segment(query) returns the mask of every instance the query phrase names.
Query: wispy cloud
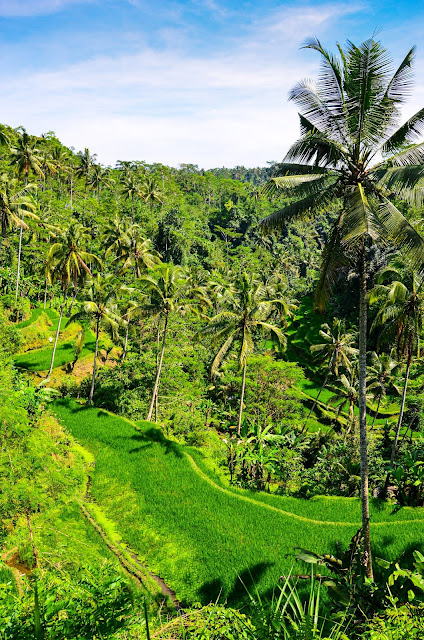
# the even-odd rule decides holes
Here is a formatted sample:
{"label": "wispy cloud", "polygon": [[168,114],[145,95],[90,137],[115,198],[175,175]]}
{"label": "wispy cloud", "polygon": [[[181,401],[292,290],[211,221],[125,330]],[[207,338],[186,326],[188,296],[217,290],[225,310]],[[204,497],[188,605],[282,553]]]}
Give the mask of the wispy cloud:
{"label": "wispy cloud", "polygon": [[0,0],[0,16],[6,17],[19,16],[17,17],[31,16],[55,13],[73,4],[84,4],[93,0]]}
{"label": "wispy cloud", "polygon": [[118,159],[143,159],[149,162],[160,161],[170,164],[192,162],[206,167],[237,164],[256,165],[281,158],[298,133],[296,108],[286,100],[289,89],[302,77],[317,74],[317,57],[309,52],[299,52],[299,44],[309,35],[325,36],[339,19],[360,9],[360,5],[324,3],[315,4],[282,8],[258,20],[241,36],[234,37],[225,49],[213,55],[195,55],[183,47],[177,31],[170,35],[166,49],[162,50],[144,45],[131,55],[102,56],[63,68],[2,80],[2,119],[15,126],[23,124],[36,134],[53,128],[66,145],[79,149],[88,146],[103,163],[113,164]]}

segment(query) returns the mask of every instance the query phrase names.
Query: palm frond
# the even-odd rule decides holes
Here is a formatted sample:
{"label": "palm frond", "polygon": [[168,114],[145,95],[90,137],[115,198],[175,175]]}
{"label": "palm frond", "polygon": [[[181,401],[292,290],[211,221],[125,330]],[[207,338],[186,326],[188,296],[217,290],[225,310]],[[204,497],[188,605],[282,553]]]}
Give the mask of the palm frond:
{"label": "palm frond", "polygon": [[420,273],[424,273],[424,240],[412,226],[399,210],[387,198],[383,198],[379,208],[379,218],[393,242],[407,253],[412,267],[417,269]]}
{"label": "palm frond", "polygon": [[320,278],[314,294],[314,308],[323,312],[327,305],[340,267],[347,265],[348,261],[342,243],[342,238],[341,231],[337,223],[335,224],[322,253]]}
{"label": "palm frond", "polygon": [[396,131],[386,140],[382,147],[382,152],[386,154],[395,152],[407,144],[410,144],[414,142],[422,136],[424,132],[424,108],[421,109],[410,118]]}

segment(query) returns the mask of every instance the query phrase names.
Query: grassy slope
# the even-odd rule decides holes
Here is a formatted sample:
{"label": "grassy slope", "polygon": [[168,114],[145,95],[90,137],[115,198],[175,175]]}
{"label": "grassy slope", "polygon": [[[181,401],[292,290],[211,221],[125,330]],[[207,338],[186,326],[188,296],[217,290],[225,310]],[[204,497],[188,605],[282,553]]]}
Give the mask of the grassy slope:
{"label": "grassy slope", "polygon": [[[50,365],[53,347],[53,342],[47,346],[22,353],[15,357],[14,362],[16,366],[33,372],[39,372],[47,371]],[[32,328],[37,326],[44,313],[53,324],[46,328],[46,333],[44,342],[48,343],[49,337],[54,339],[58,324],[59,316],[55,310],[49,309],[36,308],[29,319],[17,325],[24,335],[30,336]],[[74,359],[74,348],[75,340],[71,339],[71,335],[76,332],[71,330],[74,325],[70,326],[63,338],[63,336],[68,318],[63,317],[61,324],[61,333],[55,355],[55,368],[61,367],[66,364],[71,363]],[[79,357],[82,358],[95,352],[95,334],[90,330],[86,330],[86,335],[85,344]],[[102,342],[100,339],[100,347],[102,347]]]}
{"label": "grassy slope", "polygon": [[[157,429],[146,422],[139,431],[131,422],[98,409],[81,407],[72,401],[60,401],[55,404],[55,411],[74,436],[95,455],[96,464],[92,485],[92,495],[118,524],[124,540],[147,560],[151,569],[159,573],[176,591],[178,597],[187,602],[207,602],[221,595],[233,603],[241,601],[244,591],[236,575],[249,583],[251,575],[262,593],[271,589],[280,575],[290,568],[292,560],[286,557],[297,546],[337,553],[338,543],[345,547],[360,523],[358,500],[322,498],[308,501],[254,494],[244,491],[225,488],[201,460],[200,454],[166,440]],[[404,551],[422,547],[424,510],[404,510],[393,514],[387,506],[374,502],[372,512],[372,533],[375,553],[391,559]]]}

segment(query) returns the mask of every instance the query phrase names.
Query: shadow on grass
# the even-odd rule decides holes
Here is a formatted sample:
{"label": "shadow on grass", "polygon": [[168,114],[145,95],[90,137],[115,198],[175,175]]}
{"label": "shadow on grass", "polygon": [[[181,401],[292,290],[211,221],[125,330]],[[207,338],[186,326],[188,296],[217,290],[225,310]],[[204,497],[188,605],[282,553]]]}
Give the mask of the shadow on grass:
{"label": "shadow on grass", "polygon": [[184,458],[179,444],[166,438],[161,430],[155,427],[150,427],[143,432],[132,435],[131,440],[145,444],[130,450],[129,453],[136,453],[146,447],[146,444],[152,445],[154,443],[161,445],[165,450],[165,454],[172,454],[178,458]]}
{"label": "shadow on grass", "polygon": [[266,571],[274,565],[274,563],[261,562],[245,569],[237,576],[231,589],[227,592],[222,582],[219,578],[214,579],[203,584],[197,591],[200,601],[205,604],[212,602],[227,602],[228,606],[238,606],[249,598],[249,594],[256,594],[256,586]]}

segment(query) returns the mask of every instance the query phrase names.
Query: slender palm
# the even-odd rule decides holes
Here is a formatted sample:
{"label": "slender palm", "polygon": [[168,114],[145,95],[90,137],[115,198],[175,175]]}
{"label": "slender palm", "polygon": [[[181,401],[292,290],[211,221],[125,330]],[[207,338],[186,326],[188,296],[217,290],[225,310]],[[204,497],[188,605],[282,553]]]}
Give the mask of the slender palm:
{"label": "slender palm", "polygon": [[239,435],[241,430],[246,377],[247,359],[249,355],[253,353],[255,346],[255,339],[261,331],[272,335],[280,345],[286,345],[286,337],[278,326],[268,321],[277,308],[281,308],[281,315],[290,315],[292,305],[282,298],[274,298],[269,296],[269,292],[260,280],[255,274],[248,275],[245,273],[234,281],[234,292],[225,297],[222,303],[223,309],[212,318],[204,333],[211,333],[215,342],[221,345],[213,360],[211,368],[211,375],[215,375],[231,349],[237,350],[240,369],[242,370],[242,382],[237,430]]}
{"label": "slender palm", "polygon": [[[393,464],[395,458],[400,431],[402,423],[411,364],[414,353],[420,356],[420,336],[424,323],[424,293],[422,289],[422,280],[419,284],[415,272],[411,272],[405,275],[404,282],[400,280],[394,280],[386,285],[378,283],[370,293],[370,301],[381,301],[383,304],[375,319],[373,326],[383,326],[380,337],[380,341],[387,337],[394,337],[398,361],[404,358],[406,362],[406,369],[399,416],[392,448],[390,463]],[[385,278],[402,276],[396,269],[386,269],[379,275],[379,281],[383,283]]]}
{"label": "slender palm", "polygon": [[161,190],[156,177],[152,176],[153,177],[146,177],[142,185],[141,190],[141,194],[145,202],[150,205],[150,210],[152,211],[155,204],[158,203],[163,203],[164,199],[164,194]]}
{"label": "slender palm", "polygon": [[[135,278],[139,278],[148,268],[154,268],[161,263],[161,258],[158,252],[153,248],[153,244],[151,240],[144,237],[138,224],[134,224],[126,229],[117,243],[112,244],[110,250],[114,249],[117,254],[115,260],[122,262],[121,271],[122,274],[128,270],[133,268]],[[106,251],[106,257],[110,254]]]}
{"label": "slender palm", "polygon": [[74,223],[57,238],[55,243],[51,247],[47,259],[47,273],[50,285],[56,277],[60,281],[63,297],[63,301],[60,310],[60,315],[53,348],[51,363],[47,377],[50,376],[54,366],[54,362],[58,338],[69,286],[73,284],[74,290],[73,300],[75,299],[78,283],[84,280],[87,275],[92,276],[90,265],[94,263],[101,267],[101,261],[93,254],[87,252],[83,249],[92,241],[88,229],[77,223]]}
{"label": "slender palm", "polygon": [[348,406],[348,420],[346,433],[353,432],[355,420],[354,411],[355,404],[357,404],[359,393],[359,382],[356,367],[352,367],[348,374],[349,375],[342,374],[339,379],[339,384],[335,393],[329,401],[330,404],[334,404],[337,408],[339,414]]}
{"label": "slender palm", "polygon": [[368,368],[367,383],[367,391],[374,401],[377,401],[377,406],[370,429],[374,428],[375,421],[379,412],[381,402],[385,400],[387,393],[393,393],[400,394],[400,390],[395,381],[395,374],[400,365],[388,354],[384,353],[377,355],[374,351],[371,355],[371,364]]}
{"label": "slender palm", "polygon": [[424,261],[424,241],[393,203],[392,195],[416,203],[422,200],[423,192],[417,184],[424,175],[424,143],[413,144],[424,130],[424,108],[399,127],[399,108],[408,96],[412,83],[412,66],[416,49],[410,50],[393,75],[389,55],[379,42],[368,40],[358,47],[349,42],[343,51],[339,46],[340,59],[324,49],[318,40],[312,38],[304,47],[317,51],[321,55],[322,67],[316,87],[308,81],[299,82],[289,95],[300,107],[301,137],[291,148],[280,166],[280,177],[272,178],[265,191],[269,194],[281,193],[294,199],[290,204],[261,222],[265,230],[279,227],[293,220],[326,210],[337,211],[322,257],[322,272],[316,295],[317,306],[321,306],[327,301],[333,280],[339,266],[350,258],[359,265],[359,400],[362,520],[364,539],[364,560],[369,578],[373,577],[369,524],[368,470],[366,415],[366,340],[367,330],[366,249],[370,242],[388,238],[407,249],[412,260],[421,266]]}
{"label": "slender palm", "polygon": [[324,339],[323,343],[312,345],[310,349],[311,353],[315,355],[321,364],[327,363],[327,372],[325,378],[307,418],[308,420],[314,410],[322,391],[326,386],[330,375],[332,374],[338,377],[339,373],[339,368],[343,367],[347,372],[351,372],[351,360],[358,355],[358,349],[352,345],[357,341],[357,335],[352,332],[346,332],[344,322],[338,318],[334,318],[332,328],[326,323],[322,325],[319,334]]}
{"label": "slender palm", "polygon": [[81,309],[69,319],[68,324],[72,322],[78,322],[83,323],[88,319],[94,324],[95,332],[95,350],[93,364],[91,385],[88,400],[88,406],[92,403],[95,386],[95,380],[97,369],[97,365],[99,337],[101,327],[107,330],[115,341],[118,340],[119,335],[118,331],[120,326],[125,323],[120,316],[118,308],[115,302],[118,288],[116,280],[114,276],[109,274],[105,275],[97,274],[95,278],[90,279],[87,283],[84,298],[81,303]]}
{"label": "slender palm", "polygon": [[100,165],[94,164],[89,175],[87,180],[92,189],[96,192],[97,200],[99,203],[100,199],[100,192],[102,186],[111,186],[114,181],[110,174],[110,168],[105,168]]}
{"label": "slender palm", "polygon": [[147,300],[142,298],[141,302],[135,302],[129,313],[134,315],[138,311],[147,316],[151,316],[157,322],[158,326],[162,325],[162,341],[157,366],[156,376],[151,401],[146,419],[150,421],[152,417],[153,411],[158,393],[166,345],[169,318],[174,314],[183,315],[191,311],[197,311],[198,307],[207,304],[206,296],[200,288],[193,287],[189,276],[181,267],[162,263],[148,274],[141,277],[139,283],[142,294],[147,295]]}
{"label": "slender palm", "polygon": [[87,197],[87,189],[89,184],[89,180],[90,174],[92,167],[95,162],[96,158],[96,154],[91,155],[91,154],[88,148],[84,148],[84,152],[78,152],[78,165],[75,172],[77,176],[84,179],[84,203]]}
{"label": "slender palm", "polygon": [[124,172],[121,179],[122,185],[121,193],[124,197],[124,198],[131,201],[131,224],[134,220],[134,202],[136,197],[143,197],[141,189],[140,179],[137,173],[133,171]]}
{"label": "slender palm", "polygon": [[[14,167],[18,176],[24,176],[24,186],[28,186],[29,174],[31,170],[38,177],[45,178],[41,167],[42,161],[39,148],[37,147],[38,141],[36,137],[28,135],[24,129],[17,141],[17,145],[11,148],[11,166]],[[18,253],[17,278],[16,286],[15,299],[17,299],[19,291],[22,244],[24,225],[20,226]]]}
{"label": "slender palm", "polygon": [[19,187],[18,181],[4,173],[0,178],[0,207],[1,229],[1,238],[6,240],[9,228],[28,228],[24,221],[25,217],[37,220],[36,210],[36,206],[29,194],[31,190],[37,187],[33,184],[29,184],[25,187]]}

